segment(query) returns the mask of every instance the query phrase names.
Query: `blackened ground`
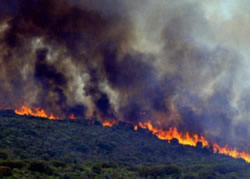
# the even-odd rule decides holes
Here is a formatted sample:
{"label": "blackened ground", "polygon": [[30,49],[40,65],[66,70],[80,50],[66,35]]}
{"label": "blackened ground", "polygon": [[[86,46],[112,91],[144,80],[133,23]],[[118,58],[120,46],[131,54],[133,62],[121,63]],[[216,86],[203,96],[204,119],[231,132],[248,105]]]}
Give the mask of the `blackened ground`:
{"label": "blackened ground", "polygon": [[116,178],[120,177],[125,178],[129,178],[134,177],[143,178],[160,176],[166,178],[250,178],[250,165],[241,160],[232,159],[232,158],[212,153],[207,150],[200,147],[195,148],[186,146],[179,145],[177,141],[168,142],[159,140],[148,132],[141,129],[134,131],[132,126],[122,123],[112,128],[104,127],[99,123],[82,120],[75,121],[71,120],[55,121],[30,117],[24,117],[16,116],[12,111],[1,111],[0,116],[0,176],[13,177],[18,177],[22,176],[31,177],[38,176],[42,177],[51,176],[62,178],[66,176],[70,178],[74,176],[81,178],[107,177]]}

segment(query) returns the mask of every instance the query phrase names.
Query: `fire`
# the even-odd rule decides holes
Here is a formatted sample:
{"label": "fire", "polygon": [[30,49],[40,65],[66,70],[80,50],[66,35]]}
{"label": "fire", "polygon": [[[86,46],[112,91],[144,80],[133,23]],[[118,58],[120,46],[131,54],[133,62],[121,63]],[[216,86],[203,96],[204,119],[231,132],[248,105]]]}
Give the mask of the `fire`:
{"label": "fire", "polygon": [[[148,130],[154,135],[158,137],[158,138],[162,140],[166,140],[169,142],[174,139],[178,140],[179,144],[192,146],[196,147],[199,142],[201,143],[203,148],[208,148],[212,145],[213,152],[216,153],[226,155],[235,158],[239,158],[243,159],[247,162],[250,163],[250,154],[246,152],[241,152],[234,148],[234,149],[231,148],[227,145],[223,147],[222,147],[215,143],[210,145],[208,141],[202,136],[197,134],[193,134],[188,132],[183,133],[176,128],[170,128],[166,130],[161,129],[154,126],[153,125],[151,121],[147,121],[145,122],[140,122],[136,125],[134,125],[134,130],[137,131],[139,127],[143,129]],[[19,115],[24,115],[38,117],[47,118],[53,120],[59,120],[60,118],[51,113],[52,114],[49,114],[43,109],[37,107],[37,108],[32,109],[24,105],[19,109],[15,110],[15,113]],[[114,120],[105,120],[102,122],[102,126],[107,127],[111,127],[118,123],[117,122],[117,121],[113,119]],[[69,118],[75,121],[76,117],[74,114],[70,114]]]}
{"label": "fire", "polygon": [[54,114],[50,113],[52,114],[47,114],[47,112],[43,109],[41,109],[37,107],[33,109],[32,109],[27,106],[23,106],[19,109],[17,109],[16,108],[15,113],[19,115],[24,115],[38,117],[47,118],[51,120],[56,120],[60,118],[58,116],[57,118]]}
{"label": "fire", "polygon": [[[208,140],[207,140],[202,136],[200,136],[196,134],[191,134],[187,132],[186,133],[182,133],[176,128],[171,128],[168,130],[164,130],[154,127],[150,121],[146,121],[148,122],[139,122],[139,126],[144,129],[151,131],[153,135],[156,135],[159,139],[164,140],[170,141],[173,139],[177,139],[179,143],[179,144],[192,146],[196,147],[198,142],[201,142],[203,147],[207,147],[208,148],[210,146]],[[240,152],[236,149],[232,149],[227,144],[225,147],[221,147],[217,144],[212,144],[213,152],[216,153],[226,155],[235,158],[239,158],[243,159],[247,162],[250,163],[250,154],[249,154],[245,152]]]}
{"label": "fire", "polygon": [[138,125],[134,125],[134,130],[137,131],[138,129]]}
{"label": "fire", "polygon": [[69,118],[72,120],[75,120],[76,118],[76,116],[74,114],[70,114]]}
{"label": "fire", "polygon": [[105,120],[102,122],[102,126],[105,127],[111,127],[116,124],[116,121],[114,120],[108,121],[110,120]]}
{"label": "fire", "polygon": [[152,132],[152,134],[156,135],[159,139],[164,140],[170,141],[174,139],[176,139],[178,140],[180,144],[184,145],[197,146],[197,142],[201,142],[203,147],[208,147],[209,145],[208,141],[202,136],[200,136],[196,134],[191,134],[187,132],[183,134],[180,132],[179,132],[177,128],[171,128],[167,131],[154,127],[150,121],[149,121],[142,123],[143,122],[139,122],[139,126],[144,129],[146,129]]}
{"label": "fire", "polygon": [[245,152],[240,152],[236,150],[238,149],[232,149],[227,146],[229,145],[227,145],[224,147],[220,147],[219,145],[215,144],[213,144],[213,152],[216,153],[222,154],[230,156],[234,158],[241,158],[245,160],[246,162],[250,163],[250,154],[249,154]]}

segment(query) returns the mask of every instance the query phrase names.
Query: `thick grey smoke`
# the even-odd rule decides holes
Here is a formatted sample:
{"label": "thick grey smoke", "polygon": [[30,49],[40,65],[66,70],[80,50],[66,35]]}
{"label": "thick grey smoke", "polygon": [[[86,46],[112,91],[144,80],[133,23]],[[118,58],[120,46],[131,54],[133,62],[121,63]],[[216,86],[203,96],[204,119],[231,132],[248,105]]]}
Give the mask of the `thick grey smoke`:
{"label": "thick grey smoke", "polygon": [[157,62],[154,64],[158,70],[158,74],[161,79],[170,78],[174,83],[175,88],[172,95],[167,99],[172,99],[172,102],[178,109],[182,119],[179,125],[197,132],[201,132],[211,139],[238,146],[243,146],[248,143],[249,131],[248,106],[247,108],[249,81],[247,77],[249,74],[249,55],[247,51],[249,45],[247,33],[249,28],[247,21],[249,17],[249,3],[246,1],[233,1],[214,1],[186,1],[186,3],[179,1],[172,2],[168,1],[160,1],[154,2],[150,1],[138,12],[143,14],[143,17],[138,17],[141,21],[137,28],[143,33],[138,33],[138,42],[137,49],[144,49],[151,52],[157,56]]}
{"label": "thick grey smoke", "polygon": [[24,1],[12,0],[5,0],[0,2],[0,80],[1,84],[0,93],[1,106],[17,108],[25,104],[31,107],[41,107],[60,116],[65,117],[72,113],[81,118],[115,119],[137,123],[141,121],[150,120],[160,127],[165,128],[175,126],[181,130],[198,133],[223,145],[227,143],[248,151],[248,138],[250,134],[248,114],[249,104],[249,92],[250,82],[247,77],[250,73],[249,69],[248,34],[250,27],[247,21],[249,17],[249,3],[245,1],[221,1],[217,7],[215,1],[205,1],[191,0],[183,2],[179,0],[175,1],[166,0],[152,1],[148,0],[124,1],[107,0],[103,1],[79,0],[28,0]]}

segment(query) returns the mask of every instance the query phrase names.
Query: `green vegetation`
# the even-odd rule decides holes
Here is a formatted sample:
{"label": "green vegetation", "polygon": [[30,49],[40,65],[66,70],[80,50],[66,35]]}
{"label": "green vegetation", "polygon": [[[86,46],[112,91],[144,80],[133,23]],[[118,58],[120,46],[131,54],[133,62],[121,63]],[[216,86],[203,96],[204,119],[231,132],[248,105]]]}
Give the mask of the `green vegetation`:
{"label": "green vegetation", "polygon": [[241,179],[250,178],[250,165],[239,159],[235,159],[225,156],[211,153],[208,149],[196,148],[179,145],[175,140],[170,143],[159,140],[149,132],[141,129],[134,131],[132,126],[122,123],[112,128],[106,127],[102,127],[100,123],[83,120],[74,121],[70,120],[60,121],[54,121],[29,117],[22,117],[18,116],[8,111],[0,112],[0,178],[72,178],[151,178],[196,179],[211,179],[215,178],[222,179]]}

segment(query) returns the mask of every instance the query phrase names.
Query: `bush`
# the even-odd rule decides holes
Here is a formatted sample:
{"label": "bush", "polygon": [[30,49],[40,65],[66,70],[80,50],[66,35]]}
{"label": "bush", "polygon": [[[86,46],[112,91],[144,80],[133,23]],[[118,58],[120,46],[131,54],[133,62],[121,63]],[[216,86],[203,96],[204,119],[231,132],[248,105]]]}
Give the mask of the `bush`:
{"label": "bush", "polygon": [[100,142],[100,143],[97,144],[97,145],[101,151],[107,151],[105,152],[111,153],[113,151],[114,147],[114,145],[113,144],[109,144]]}
{"label": "bush", "polygon": [[63,162],[54,160],[54,161],[49,162],[55,167],[64,167],[67,165]]}
{"label": "bush", "polygon": [[181,171],[178,167],[171,165],[169,166],[162,166],[146,167],[142,167],[140,171],[140,175],[145,177],[149,176],[153,176],[155,177],[159,176],[172,175],[178,175],[182,172]]}
{"label": "bush", "polygon": [[96,165],[92,167],[92,171],[93,173],[100,174],[102,170],[101,165],[97,164],[99,165]]}
{"label": "bush", "polygon": [[8,159],[8,155],[7,152],[1,151],[0,152],[0,159],[7,160]]}
{"label": "bush", "polygon": [[0,166],[4,166],[12,168],[12,169],[15,168],[21,169],[22,168],[25,166],[25,162],[16,160],[17,161],[4,161],[0,162]]}
{"label": "bush", "polygon": [[167,175],[165,168],[165,167],[160,166],[156,166],[154,167],[145,167],[141,168],[140,173],[140,175],[146,177],[150,176],[154,176],[154,177]]}
{"label": "bush", "polygon": [[111,163],[102,163],[101,167],[104,168],[115,168],[113,169],[117,168],[117,165],[116,164],[109,162]]}
{"label": "bush", "polygon": [[216,179],[217,177],[216,178],[216,173],[209,171],[203,171],[199,173],[198,178],[201,179]]}
{"label": "bush", "polygon": [[75,149],[76,151],[85,153],[88,152],[88,147],[86,145],[78,143],[74,143]]}
{"label": "bush", "polygon": [[166,169],[167,173],[171,175],[172,174],[180,174],[181,173],[181,169],[178,167],[174,165],[170,165],[166,167]]}
{"label": "bush", "polygon": [[195,176],[190,175],[186,175],[185,177],[184,175],[184,179],[195,179]]}
{"label": "bush", "polygon": [[7,176],[11,176],[12,174],[12,169],[8,167],[4,166],[0,166],[0,176],[2,177]]}
{"label": "bush", "polygon": [[214,167],[213,166],[213,170],[216,172],[219,172],[221,174],[227,174],[228,173],[240,171],[240,168],[235,166],[225,165],[218,165]]}
{"label": "bush", "polygon": [[47,164],[41,161],[34,161],[32,162],[31,163],[28,169],[34,172],[44,173],[51,174],[52,174],[52,170],[48,167],[50,166],[45,165]]}

